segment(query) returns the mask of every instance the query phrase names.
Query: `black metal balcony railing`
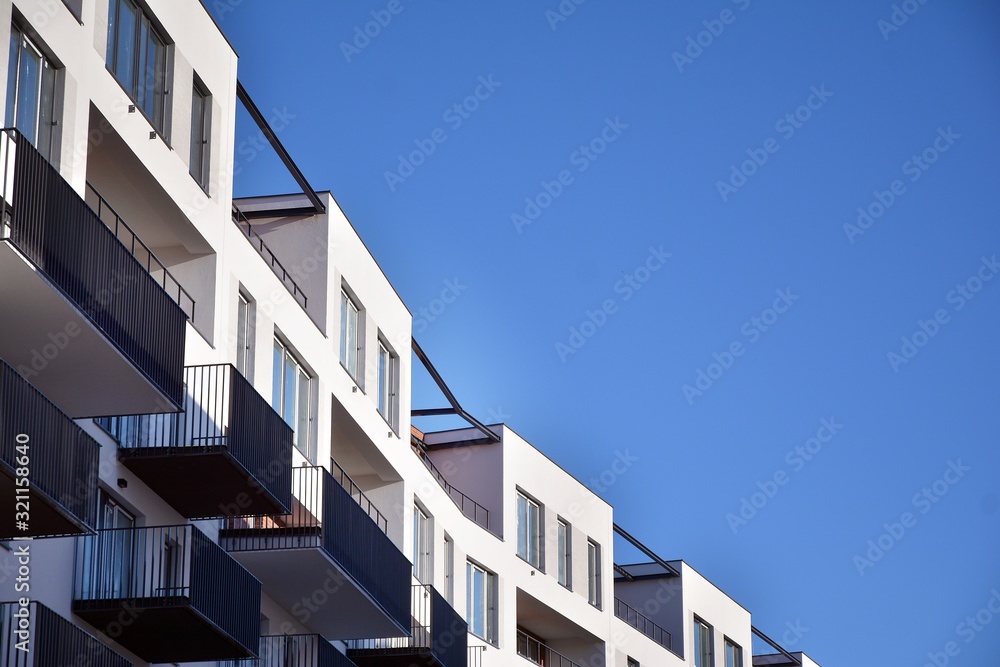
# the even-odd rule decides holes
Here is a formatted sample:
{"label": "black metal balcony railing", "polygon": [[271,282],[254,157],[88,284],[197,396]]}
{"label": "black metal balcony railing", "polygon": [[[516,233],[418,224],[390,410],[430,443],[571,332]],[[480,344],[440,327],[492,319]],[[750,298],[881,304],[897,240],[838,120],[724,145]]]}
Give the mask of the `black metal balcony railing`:
{"label": "black metal balcony railing", "polygon": [[[99,445],[9,365],[0,360],[0,483],[2,506],[0,524],[0,538],[56,536],[94,532],[97,520]],[[24,510],[28,521],[18,526],[17,513]],[[17,488],[28,491],[27,497],[17,494]],[[26,504],[17,508],[19,500]]]}
{"label": "black metal balcony railing", "polygon": [[468,518],[493,534],[499,534],[491,527],[489,510],[452,485],[424,451],[417,445],[411,444],[411,448],[424,463],[440,485],[448,494],[451,499],[462,512]]}
{"label": "black metal balcony railing", "polygon": [[195,301],[163,264],[94,187],[91,183],[86,182],[85,201],[122,244],[184,312],[191,321],[195,321]]}
{"label": "black metal balcony railing", "polygon": [[672,638],[671,633],[655,623],[637,610],[618,598],[614,599],[614,615],[665,648],[672,650]]}
{"label": "black metal balcony railing", "polygon": [[4,206],[0,237],[8,240],[63,292],[152,383],[175,404],[180,404],[186,315],[150,274],[41,154],[15,129],[0,130],[0,201]]}
{"label": "black metal balcony railing", "polygon": [[333,469],[331,474],[333,478],[369,516],[373,520],[383,533],[387,533],[388,529],[388,525],[386,517],[382,514],[341,466],[331,459],[331,464]]}
{"label": "black metal balcony railing", "polygon": [[133,667],[133,663],[121,656],[73,623],[65,619],[38,602],[31,602],[25,607],[16,602],[0,602],[0,663],[6,667],[44,667],[78,665],[86,664],[90,667]]}
{"label": "black metal balcony railing", "polygon": [[423,655],[428,658],[427,663],[439,667],[465,667],[468,659],[468,626],[462,618],[431,585],[413,585],[411,601],[410,637],[351,640],[347,642],[348,654],[359,667],[378,662],[379,655]]}
{"label": "black metal balcony railing", "polygon": [[226,519],[219,540],[231,552],[313,548],[320,548],[377,601],[385,612],[403,628],[408,624],[408,598],[411,567],[408,560],[386,535],[387,524],[385,518],[339,467],[336,477],[322,467],[301,467],[292,469],[292,510],[290,514],[261,517],[230,517]]}
{"label": "black metal balcony railing", "polygon": [[260,637],[258,657],[237,661],[229,661],[222,663],[219,667],[356,667],[348,657],[338,651],[327,641],[319,635],[277,635]]}
{"label": "black metal balcony railing", "polygon": [[232,220],[242,232],[280,280],[296,301],[305,309],[308,301],[307,297],[291,275],[266,244],[261,236],[253,227],[249,220],[238,207],[234,204],[232,208]]}
{"label": "black metal balcony railing", "polygon": [[517,631],[517,654],[534,663],[546,667],[581,667],[577,663],[520,630]]}
{"label": "black metal balcony railing", "polygon": [[467,667],[482,667],[482,656],[486,649],[486,646],[468,646],[468,656]]}
{"label": "black metal balcony railing", "polygon": [[258,649],[261,583],[194,525],[177,526],[107,529],[78,539],[73,612],[93,625],[113,633],[117,642],[146,661],[160,663],[235,659],[253,656]]}
{"label": "black metal balcony railing", "polygon": [[[247,380],[230,364],[185,367],[184,411],[179,413],[105,418],[96,421],[119,441],[119,459],[187,518],[205,518],[272,513],[291,508],[292,430]],[[226,462],[213,466],[212,454],[224,455]],[[184,456],[198,457],[194,464]]]}

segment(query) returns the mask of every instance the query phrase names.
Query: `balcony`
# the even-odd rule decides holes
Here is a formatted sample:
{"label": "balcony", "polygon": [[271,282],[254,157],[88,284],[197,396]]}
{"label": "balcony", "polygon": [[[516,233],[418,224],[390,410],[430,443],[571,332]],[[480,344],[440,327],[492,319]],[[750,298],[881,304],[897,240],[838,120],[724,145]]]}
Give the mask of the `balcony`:
{"label": "balcony", "polygon": [[614,601],[614,610],[615,616],[667,649],[673,651],[672,638],[671,633],[666,630],[635,609],[616,597]]}
{"label": "balcony", "polygon": [[2,602],[0,606],[0,663],[6,667],[44,667],[78,665],[87,665],[91,667],[134,667],[132,663],[71,622],[39,603],[33,601],[24,607],[16,602]]}
{"label": "balcony", "polygon": [[467,667],[482,667],[483,655],[486,649],[486,646],[468,646],[468,654]]}
{"label": "balcony", "polygon": [[462,618],[433,587],[426,585],[413,585],[411,603],[410,637],[353,640],[348,642],[348,655],[358,667],[410,667],[415,664],[425,665],[429,667],[466,667],[468,663],[468,626]]}
{"label": "balcony", "polygon": [[92,533],[96,524],[99,457],[99,445],[9,365],[0,360],[0,508],[0,539],[19,537],[49,537]]}
{"label": "balcony", "polygon": [[357,667],[349,658],[335,649],[329,642],[318,635],[279,635],[275,636],[261,636],[258,657],[239,661],[228,661],[219,667]]}
{"label": "balcony", "polygon": [[292,430],[243,376],[231,364],[185,367],[184,412],[164,415],[147,415],[101,419],[97,422],[119,441],[118,459],[186,518],[267,515],[289,511],[291,503]]}
{"label": "balcony", "polygon": [[580,665],[547,646],[543,643],[519,629],[517,633],[517,651],[518,655],[536,664],[546,667],[580,667]]}
{"label": "balcony", "polygon": [[251,572],[261,580],[268,595],[299,618],[309,630],[330,639],[400,635],[409,630],[410,562],[386,535],[386,521],[348,476],[338,467],[333,475],[322,467],[302,467],[292,469],[292,511],[288,514],[265,517],[227,518],[220,533],[220,543]]}
{"label": "balcony", "polygon": [[253,227],[246,215],[234,204],[232,208],[232,220],[237,226],[279,279],[296,301],[303,309],[307,309],[308,298],[294,279],[266,244],[261,236]]}
{"label": "balcony", "polygon": [[180,526],[111,529],[99,530],[96,535],[78,538],[73,612],[88,623],[115,639],[119,644],[144,660],[153,663],[187,662],[238,659],[254,656],[258,649],[261,595],[261,583],[198,529],[189,524]]}
{"label": "balcony", "polygon": [[491,524],[489,510],[452,485],[432,461],[422,446],[411,442],[411,448],[425,465],[448,495],[451,500],[462,512],[467,518],[500,538],[499,529],[495,521]]}
{"label": "balcony", "polygon": [[176,411],[181,403],[186,314],[165,290],[169,274],[147,268],[23,136],[15,130],[1,130],[0,135],[0,203],[4,204],[0,226],[0,320],[9,323],[0,330],[0,357],[5,359],[72,418]]}

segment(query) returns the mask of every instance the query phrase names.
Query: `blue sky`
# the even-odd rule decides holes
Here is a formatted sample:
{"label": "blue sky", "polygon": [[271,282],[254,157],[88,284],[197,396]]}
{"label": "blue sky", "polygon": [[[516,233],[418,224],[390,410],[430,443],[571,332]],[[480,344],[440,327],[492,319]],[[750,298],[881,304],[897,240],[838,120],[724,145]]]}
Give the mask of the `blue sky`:
{"label": "blue sky", "polygon": [[[808,630],[788,647],[807,652],[822,664],[923,665],[950,647],[950,665],[994,665],[1000,645],[1000,615],[982,611],[1000,586],[1000,463],[996,340],[1000,295],[997,181],[1000,150],[1000,4],[982,1],[764,3],[757,0],[678,2],[588,0],[582,3],[516,0],[500,3],[423,0],[281,3],[222,0],[207,2],[241,56],[239,77],[264,113],[281,117],[279,136],[316,189],[331,189],[414,314],[417,338],[467,408],[485,421],[504,421],[615,505],[617,521],[666,558],[684,558],[753,612],[756,626],[780,639],[789,623]],[[238,195],[295,190],[276,159],[238,153]],[[626,451],[636,462],[606,486],[599,478]],[[248,141],[256,131],[241,114],[236,141]]]}

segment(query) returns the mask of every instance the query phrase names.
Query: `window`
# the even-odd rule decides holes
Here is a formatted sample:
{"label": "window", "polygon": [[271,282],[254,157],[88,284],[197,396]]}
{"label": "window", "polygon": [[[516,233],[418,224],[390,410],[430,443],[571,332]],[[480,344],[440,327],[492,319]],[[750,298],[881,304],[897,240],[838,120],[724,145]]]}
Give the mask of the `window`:
{"label": "window", "polygon": [[541,513],[539,504],[529,498],[524,494],[518,491],[516,500],[517,506],[517,555],[535,567],[541,569]]}
{"label": "window", "polygon": [[236,367],[244,377],[251,379],[250,371],[253,354],[253,331],[254,313],[253,302],[241,291],[238,296],[236,344]]}
{"label": "window", "polygon": [[398,357],[392,353],[380,338],[378,354],[378,411],[394,430],[396,430],[396,418],[397,410],[396,405],[397,397],[396,393]]}
{"label": "window", "polygon": [[294,429],[294,444],[311,463],[315,463],[316,454],[314,441],[311,435],[311,426],[313,411],[312,404],[311,377],[282,342],[275,337],[274,344],[272,394],[272,406],[282,417],[288,425]]}
{"label": "window", "polygon": [[359,333],[360,312],[358,307],[345,290],[341,291],[341,324],[340,355],[341,363],[357,384],[359,380],[361,341]]}
{"label": "window", "polygon": [[571,537],[570,526],[566,521],[559,519],[557,525],[557,555],[558,561],[557,568],[558,582],[567,588],[571,588]]}
{"label": "window", "polygon": [[725,640],[725,663],[726,667],[743,667],[743,653],[742,648],[727,637]]}
{"label": "window", "polygon": [[599,608],[601,607],[601,550],[600,546],[592,540],[588,540],[588,601],[593,605]]}
{"label": "window", "polygon": [[444,555],[445,559],[444,568],[444,595],[446,600],[454,607],[454,541],[446,534],[444,537]]}
{"label": "window", "polygon": [[627,657],[627,667],[640,667],[640,662],[631,657]]}
{"label": "window", "polygon": [[431,539],[430,521],[428,516],[419,506],[414,506],[413,519],[413,575],[422,583],[431,583],[430,543]]}
{"label": "window", "polygon": [[110,0],[109,5],[107,61],[108,67],[158,131],[163,135],[166,86],[166,41],[158,32],[142,9],[132,0]]}
{"label": "window", "polygon": [[496,624],[496,577],[493,573],[470,561],[467,565],[467,616],[469,632],[491,643],[496,643],[497,639]]}
{"label": "window", "polygon": [[210,128],[211,97],[196,80],[193,87],[192,98],[191,136],[189,171],[191,175],[206,192],[208,191],[208,171]]}
{"label": "window", "polygon": [[[92,572],[85,572],[81,579],[84,597],[101,596],[109,598],[128,597],[132,575],[133,535],[129,530],[113,530],[105,533],[99,532],[97,539],[83,540],[83,560],[87,568],[94,567],[102,568],[99,576]],[[135,526],[135,517],[127,511],[101,488],[99,495],[98,529],[127,529]],[[97,559],[93,558],[95,548],[98,553]]]}
{"label": "window", "polygon": [[55,68],[16,24],[11,29],[5,127],[15,127],[48,159],[52,151],[52,141],[55,118]]}
{"label": "window", "polygon": [[712,634],[712,628],[708,625],[696,617],[694,620],[694,635],[695,667],[713,667]]}

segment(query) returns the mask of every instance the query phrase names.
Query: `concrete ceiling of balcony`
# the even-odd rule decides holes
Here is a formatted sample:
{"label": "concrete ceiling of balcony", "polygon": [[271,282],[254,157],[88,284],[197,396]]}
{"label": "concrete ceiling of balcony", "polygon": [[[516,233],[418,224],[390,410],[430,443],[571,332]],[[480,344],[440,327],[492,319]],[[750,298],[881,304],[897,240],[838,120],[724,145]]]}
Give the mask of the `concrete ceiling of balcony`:
{"label": "concrete ceiling of balcony", "polygon": [[[402,480],[401,476],[356,420],[349,410],[336,397],[332,396],[332,407],[331,455],[344,470],[365,490],[381,485],[394,483]],[[408,437],[400,446],[409,448]]]}
{"label": "concrete ceiling of balcony", "polygon": [[516,596],[517,614],[517,625],[542,638],[546,642],[553,642],[559,640],[578,640],[585,645],[591,646],[603,641],[582,627],[573,622],[566,616],[550,607],[518,587]]}
{"label": "concrete ceiling of balcony", "polygon": [[[182,247],[188,255],[195,257],[212,254],[212,248],[174,200],[154,176],[99,111],[92,105],[90,117],[90,135],[93,139],[88,143],[87,168],[87,179],[144,243],[156,253],[158,248],[178,250]],[[167,262],[166,257],[160,257],[161,261]],[[163,141],[158,138],[149,141]]]}

